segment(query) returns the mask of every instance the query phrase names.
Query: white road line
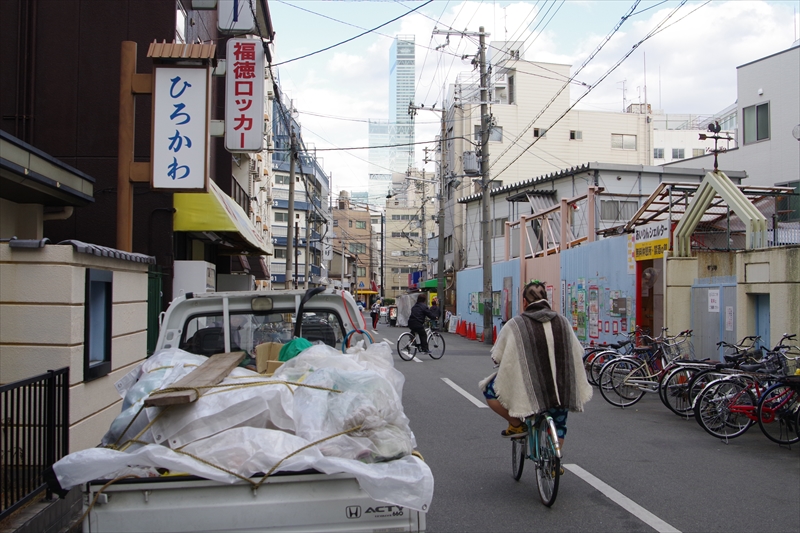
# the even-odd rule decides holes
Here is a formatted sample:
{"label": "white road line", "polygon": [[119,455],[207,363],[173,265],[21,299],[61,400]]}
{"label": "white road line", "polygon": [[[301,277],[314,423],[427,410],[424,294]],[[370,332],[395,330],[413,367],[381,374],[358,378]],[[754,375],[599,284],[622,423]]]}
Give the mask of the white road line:
{"label": "white road line", "polygon": [[388,339],[384,337],[383,340],[391,346],[393,343]]}
{"label": "white road line", "polygon": [[423,361],[420,359],[416,357],[416,354],[412,359],[413,361],[422,363]]}
{"label": "white road line", "polygon": [[488,408],[488,405],[481,401],[477,398],[473,396],[465,390],[447,378],[441,378],[442,380],[456,391],[478,407],[481,408]]}
{"label": "white road line", "polygon": [[621,507],[660,533],[680,533],[680,531],[656,516],[628,498],[618,491],[585,470],[576,464],[565,464],[564,467],[585,481]]}

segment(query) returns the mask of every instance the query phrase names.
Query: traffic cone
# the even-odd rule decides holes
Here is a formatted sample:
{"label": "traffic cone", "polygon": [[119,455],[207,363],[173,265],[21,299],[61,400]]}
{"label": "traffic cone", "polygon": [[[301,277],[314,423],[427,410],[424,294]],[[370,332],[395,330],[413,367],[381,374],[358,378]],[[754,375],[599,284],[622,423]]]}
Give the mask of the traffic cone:
{"label": "traffic cone", "polygon": [[464,337],[465,335],[465,322],[462,320],[458,322],[457,330],[457,334],[460,336]]}
{"label": "traffic cone", "polygon": [[471,340],[471,323],[467,322],[466,325],[466,333],[465,337],[467,340]]}
{"label": "traffic cone", "polygon": [[483,343],[485,342],[485,327],[482,331],[480,339],[480,342]]}
{"label": "traffic cone", "polygon": [[470,340],[477,340],[476,331],[476,326],[475,324],[471,324],[471,331]]}
{"label": "traffic cone", "polygon": [[492,340],[492,344],[494,344],[496,342],[497,336],[497,330],[496,326],[497,325],[493,326]]}

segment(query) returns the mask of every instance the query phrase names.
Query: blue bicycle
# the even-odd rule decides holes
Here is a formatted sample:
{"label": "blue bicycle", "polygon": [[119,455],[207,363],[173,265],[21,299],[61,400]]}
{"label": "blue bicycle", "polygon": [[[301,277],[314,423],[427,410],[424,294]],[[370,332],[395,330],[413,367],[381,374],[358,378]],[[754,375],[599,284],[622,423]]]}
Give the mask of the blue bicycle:
{"label": "blue bicycle", "polygon": [[528,417],[525,421],[528,431],[527,435],[512,438],[512,475],[517,482],[521,477],[525,459],[534,461],[538,490],[542,503],[548,507],[552,506],[556,498],[562,471],[561,464],[561,450],[554,422],[551,416],[545,411],[533,417]]}

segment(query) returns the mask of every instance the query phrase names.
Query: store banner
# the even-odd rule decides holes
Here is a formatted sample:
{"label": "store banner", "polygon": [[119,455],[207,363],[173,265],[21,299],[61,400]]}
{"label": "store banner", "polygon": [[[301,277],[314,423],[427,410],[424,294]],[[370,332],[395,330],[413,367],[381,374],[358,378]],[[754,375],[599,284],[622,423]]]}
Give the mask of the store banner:
{"label": "store banner", "polygon": [[669,221],[660,221],[635,228],[635,257],[636,261],[641,261],[651,259],[662,258],[665,251],[669,249],[670,235],[670,225]]}

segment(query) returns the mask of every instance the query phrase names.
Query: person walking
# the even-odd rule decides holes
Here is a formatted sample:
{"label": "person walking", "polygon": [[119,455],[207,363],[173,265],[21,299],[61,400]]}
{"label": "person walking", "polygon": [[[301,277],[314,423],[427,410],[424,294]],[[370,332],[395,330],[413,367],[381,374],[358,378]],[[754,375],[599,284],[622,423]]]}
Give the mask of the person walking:
{"label": "person walking", "polygon": [[523,312],[506,323],[500,332],[491,352],[492,360],[500,366],[497,371],[478,383],[490,408],[508,422],[508,426],[500,435],[509,438],[527,435],[527,426],[523,423],[524,419],[548,410],[554,421],[561,446],[567,431],[566,423],[568,412],[580,412],[592,396],[592,388],[588,383],[582,363],[583,349],[566,317],[552,310],[547,300],[545,283],[533,279],[525,287],[522,294]]}
{"label": "person walking", "polygon": [[408,321],[408,327],[419,339],[421,354],[430,355],[427,339],[427,333],[425,329],[425,319],[428,318],[432,320],[438,319],[438,314],[434,314],[427,306],[427,295],[424,293],[418,295],[417,301],[412,308],[410,314]]}
{"label": "person walking", "polygon": [[371,309],[372,324],[373,330],[377,330],[377,328],[380,316],[380,300],[376,300]]}

